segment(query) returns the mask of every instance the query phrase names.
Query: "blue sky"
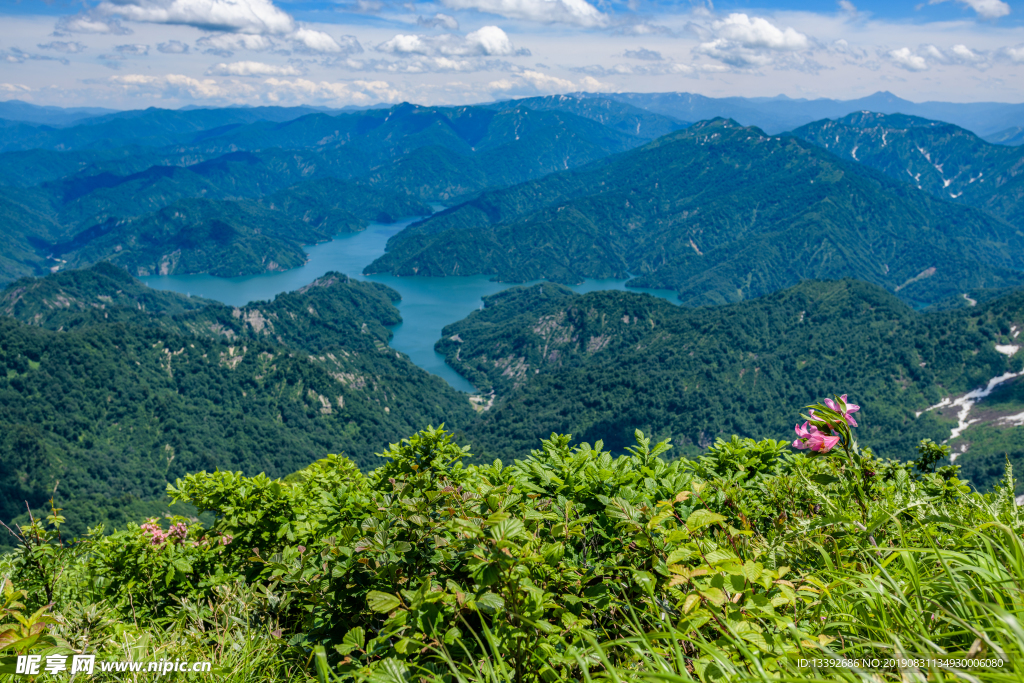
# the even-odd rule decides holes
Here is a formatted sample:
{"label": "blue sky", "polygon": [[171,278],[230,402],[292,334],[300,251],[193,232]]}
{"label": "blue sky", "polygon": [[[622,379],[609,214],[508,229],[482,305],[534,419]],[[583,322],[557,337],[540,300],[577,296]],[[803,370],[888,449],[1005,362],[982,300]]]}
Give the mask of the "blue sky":
{"label": "blue sky", "polygon": [[124,108],[195,105],[262,104],[342,106],[404,101],[452,104],[574,91],[686,91],[712,96],[774,96],[851,99],[884,89],[914,101],[1024,101],[1024,8],[1018,0],[823,1],[789,0],[770,2],[749,0],[662,2],[646,0],[95,0],[5,0],[0,7],[0,97],[46,104]]}

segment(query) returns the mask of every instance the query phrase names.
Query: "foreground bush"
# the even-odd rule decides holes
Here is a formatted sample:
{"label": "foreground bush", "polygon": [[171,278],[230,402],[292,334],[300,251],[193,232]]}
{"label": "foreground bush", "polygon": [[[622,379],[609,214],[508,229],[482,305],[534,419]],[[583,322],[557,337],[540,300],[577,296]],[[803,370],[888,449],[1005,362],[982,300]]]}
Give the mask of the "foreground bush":
{"label": "foreground bush", "polygon": [[[1023,650],[1024,544],[1009,465],[1003,485],[990,494],[971,492],[950,466],[931,471],[946,454],[941,446],[924,441],[915,464],[880,460],[853,440],[856,408],[841,398],[812,408],[793,443],[744,439],[720,440],[697,460],[668,460],[669,443],[653,445],[640,433],[624,458],[556,434],[513,465],[462,466],[471,454],[442,429],[431,428],[390,447],[380,468],[365,477],[346,459],[333,455],[281,481],[224,472],[191,474],[169,489],[171,496],[216,516],[211,527],[185,517],[92,535],[69,547],[58,544],[60,513],[24,532],[22,548],[6,560],[15,585],[28,591],[28,611],[54,601],[50,648],[116,653],[127,643],[212,658],[238,681],[287,679],[555,681],[562,680],[824,680],[920,677],[1018,680],[1010,667]],[[1004,659],[1003,669],[933,663],[903,668],[813,669],[800,663],[830,655],[864,659]]]}

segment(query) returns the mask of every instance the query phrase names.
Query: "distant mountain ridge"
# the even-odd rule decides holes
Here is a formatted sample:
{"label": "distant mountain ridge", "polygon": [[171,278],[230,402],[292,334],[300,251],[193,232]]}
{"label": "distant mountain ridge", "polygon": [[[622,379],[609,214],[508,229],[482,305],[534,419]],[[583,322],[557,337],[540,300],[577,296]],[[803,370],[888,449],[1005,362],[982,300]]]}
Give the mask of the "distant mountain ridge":
{"label": "distant mountain ridge", "polygon": [[633,276],[635,286],[676,289],[690,305],[723,303],[760,296],[812,278],[851,276],[879,284],[910,301],[927,304],[971,288],[1024,285],[1022,273],[1024,236],[1009,224],[980,211],[939,200],[853,162],[844,161],[796,137],[772,136],[725,119],[697,124],[637,149],[605,158],[586,167],[488,193],[408,227],[389,241],[387,253],[365,269],[367,273],[442,275],[490,274],[505,282],[545,278],[571,284],[583,279]]}
{"label": "distant mountain ridge", "polygon": [[853,113],[867,111],[889,114],[904,114],[953,123],[983,136],[993,135],[1019,125],[1024,116],[1024,103],[984,103],[912,102],[882,90],[866,97],[851,100],[817,99],[792,99],[784,96],[752,98],[734,97],[714,98],[692,93],[629,93],[573,94],[580,97],[594,97],[615,99],[649,111],[690,121],[706,120],[718,117],[731,118],[744,125],[758,126],[770,134],[777,134],[823,118],[838,118]]}
{"label": "distant mountain ridge", "polygon": [[933,195],[982,209],[1024,230],[1024,147],[1010,147],[987,142],[969,131],[952,124],[915,117],[862,112],[838,119],[820,121],[795,129],[792,134],[820,146],[836,155],[881,171],[897,180],[911,184]]}
{"label": "distant mountain ridge", "polygon": [[[98,124],[51,131],[54,135],[84,136],[82,129],[127,130],[121,143],[194,138],[197,126],[218,123],[229,114],[244,121],[203,132],[197,145],[68,151],[38,150],[0,153],[0,183],[19,187],[6,205],[0,200],[0,221],[6,212],[10,245],[0,262],[0,282],[55,267],[80,266],[106,259],[125,264],[136,274],[160,272],[206,272],[222,275],[248,274],[302,265],[302,246],[365,226],[367,222],[430,213],[424,202],[444,201],[581,165],[644,143],[649,137],[636,137],[635,131],[674,129],[678,122],[618,104],[598,108],[588,101],[571,103],[573,108],[603,118],[614,110],[614,124],[628,123],[629,133],[551,105],[533,110],[525,106],[436,108],[407,105],[333,116],[316,112],[283,122],[244,123],[262,112],[255,110],[148,111]],[[292,201],[285,194],[304,183],[330,178],[349,183],[321,186],[313,204],[308,190],[296,189],[305,199]],[[280,216],[279,226],[266,211],[301,205],[304,225],[291,223],[291,216]],[[200,217],[184,231],[170,230],[169,214]],[[250,225],[239,224],[240,212],[249,214]],[[245,200],[264,203],[246,208]],[[138,139],[136,128],[149,138]],[[206,239],[209,249],[198,247]]]}
{"label": "distant mountain ridge", "polygon": [[[855,112],[868,111],[890,114],[900,113],[949,122],[967,129],[994,142],[1001,142],[1000,136],[1010,141],[1004,144],[1022,144],[1011,140],[1024,115],[1024,104],[991,102],[965,103],[931,101],[912,102],[885,91],[849,100],[792,98],[782,95],[774,97],[712,97],[688,92],[636,93],[576,93],[502,101],[487,106],[506,108],[520,103],[540,109],[556,99],[580,101],[585,100],[621,103],[637,109],[687,122],[729,117],[745,125],[756,125],[772,135],[824,118],[839,118]],[[307,113],[319,112],[334,114],[378,108],[387,109],[387,104],[368,107],[348,107],[338,110],[319,107],[228,107],[220,109],[189,108],[178,110],[140,110],[129,112],[107,112],[99,116],[78,118],[90,110],[35,106],[15,101],[0,104],[0,118],[15,122],[47,123],[85,121],[100,123],[112,119],[137,117],[146,112],[164,111],[179,116],[197,115],[209,119],[206,128],[236,124],[247,115],[251,120],[286,121]]]}

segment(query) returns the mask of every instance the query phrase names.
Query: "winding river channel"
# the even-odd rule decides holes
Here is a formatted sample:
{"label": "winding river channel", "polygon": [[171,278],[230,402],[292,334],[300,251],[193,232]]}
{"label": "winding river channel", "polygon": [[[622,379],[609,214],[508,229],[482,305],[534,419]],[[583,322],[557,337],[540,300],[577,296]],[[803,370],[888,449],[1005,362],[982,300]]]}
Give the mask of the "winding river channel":
{"label": "winding river channel", "polygon": [[[372,224],[364,231],[337,236],[332,241],[307,247],[308,262],[302,267],[286,271],[233,278],[220,278],[207,275],[150,276],[141,279],[150,287],[213,299],[234,306],[241,306],[253,301],[270,300],[280,293],[296,290],[329,271],[342,272],[356,279],[377,282],[390,286],[401,294],[402,300],[396,304],[404,321],[393,327],[392,347],[408,355],[413,362],[427,371],[443,378],[460,391],[473,392],[475,387],[445,363],[443,356],[434,351],[434,345],[446,325],[461,319],[483,306],[480,298],[520,284],[492,282],[487,275],[452,277],[400,277],[389,275],[362,275],[364,268],[384,253],[387,240],[414,221],[409,220],[391,224]],[[625,290],[625,280],[587,280],[570,288],[579,293],[601,290]],[[627,291],[646,292],[678,304],[676,293],[669,290],[631,289]]]}

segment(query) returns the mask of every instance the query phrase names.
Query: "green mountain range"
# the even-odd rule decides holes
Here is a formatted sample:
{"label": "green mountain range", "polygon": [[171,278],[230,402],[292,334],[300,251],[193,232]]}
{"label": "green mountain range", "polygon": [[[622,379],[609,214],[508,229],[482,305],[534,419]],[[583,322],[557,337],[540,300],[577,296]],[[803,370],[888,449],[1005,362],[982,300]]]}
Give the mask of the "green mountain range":
{"label": "green mountain range", "polygon": [[[880,287],[854,280],[808,282],[752,301],[690,310],[649,295],[607,291],[579,295],[554,283],[510,289],[486,298],[484,308],[445,328],[436,347],[449,363],[489,396],[490,408],[466,430],[466,438],[484,458],[509,457],[534,447],[535,434],[570,433],[581,443],[601,439],[614,451],[628,446],[637,427],[659,439],[670,437],[683,455],[696,456],[717,438],[758,433],[792,441],[794,421],[804,407],[819,397],[842,391],[862,407],[860,439],[885,458],[912,451],[920,439],[947,440],[961,410],[949,402],[930,411],[946,397],[957,397],[1007,373],[1023,374],[1024,360],[1016,335],[1024,326],[1024,294],[1018,292],[963,310],[919,313]],[[984,489],[1002,477],[1004,453],[1017,464],[1024,464],[1024,440],[1011,417],[1024,411],[1024,382],[1014,379],[977,406],[970,417],[981,421],[950,442],[967,477]]]}
{"label": "green mountain range", "polygon": [[[102,138],[94,150],[63,142],[71,151],[39,149],[0,154],[0,183],[20,191],[0,193],[0,220],[7,229],[7,246],[0,261],[0,283],[68,264],[85,265],[108,258],[139,274],[157,272],[243,274],[293,267],[303,262],[301,246],[365,226],[366,222],[430,213],[424,202],[448,201],[584,164],[643,144],[654,134],[678,127],[681,123],[621,104],[572,101],[527,106],[438,108],[408,105],[336,115],[315,112],[284,121],[265,120],[250,111],[175,147],[141,147],[137,144],[170,144],[165,140]],[[200,126],[220,123],[231,114],[152,111],[134,117],[122,116],[54,131],[63,135],[85,135],[78,129],[148,127],[154,136],[194,136]],[[258,207],[243,207],[237,200],[258,200],[262,207],[286,212],[287,217],[263,215]],[[311,232],[288,223],[295,216],[317,229]],[[236,219],[247,213],[244,226]]]}
{"label": "green mountain range", "polygon": [[856,161],[939,197],[979,208],[1004,219],[1024,231],[1024,149],[986,142],[969,131],[947,123],[900,115],[885,115],[863,112],[832,121],[820,121],[794,130],[793,134],[822,147],[843,158]]}
{"label": "green mountain range", "polygon": [[374,453],[423,424],[466,425],[474,415],[466,398],[389,347],[390,326],[402,321],[392,302],[398,293],[381,285],[354,281],[332,272],[297,292],[240,308],[149,289],[115,266],[103,263],[89,269],[17,281],[0,295],[0,517],[4,522],[44,503],[59,484],[62,500],[75,500],[75,533],[102,519],[135,518],[162,505],[166,483],[186,473],[217,468],[283,476],[330,453],[344,453],[365,469],[375,466]]}
{"label": "green mountain range", "polygon": [[541,278],[572,284],[586,278],[632,277],[634,286],[676,289],[687,305],[716,304],[757,297],[807,279],[850,276],[876,283],[914,303],[930,303],[979,287],[1017,286],[1024,281],[1017,269],[1024,265],[1024,236],[1011,225],[982,211],[940,200],[856,163],[846,162],[795,136],[771,136],[725,119],[700,123],[637,149],[609,157],[578,170],[552,174],[537,180],[488,192],[405,229],[390,240],[387,253],[365,269],[367,273],[446,275],[490,274],[503,281],[525,281]]}
{"label": "green mountain range", "polygon": [[[338,234],[361,230],[372,221],[391,222],[405,216],[430,214],[431,207],[406,195],[330,178],[303,183],[258,199],[224,199],[230,194],[191,170],[166,167],[166,171],[144,173],[88,192],[69,180],[39,189],[0,189],[0,216],[6,227],[4,261],[0,260],[0,281],[37,273],[45,268],[83,267],[103,260],[119,264],[137,275],[189,273],[207,273],[225,277],[289,269],[306,263],[303,245],[326,241]],[[219,172],[225,176],[246,170],[229,161]],[[61,206],[58,195],[72,198]]]}

